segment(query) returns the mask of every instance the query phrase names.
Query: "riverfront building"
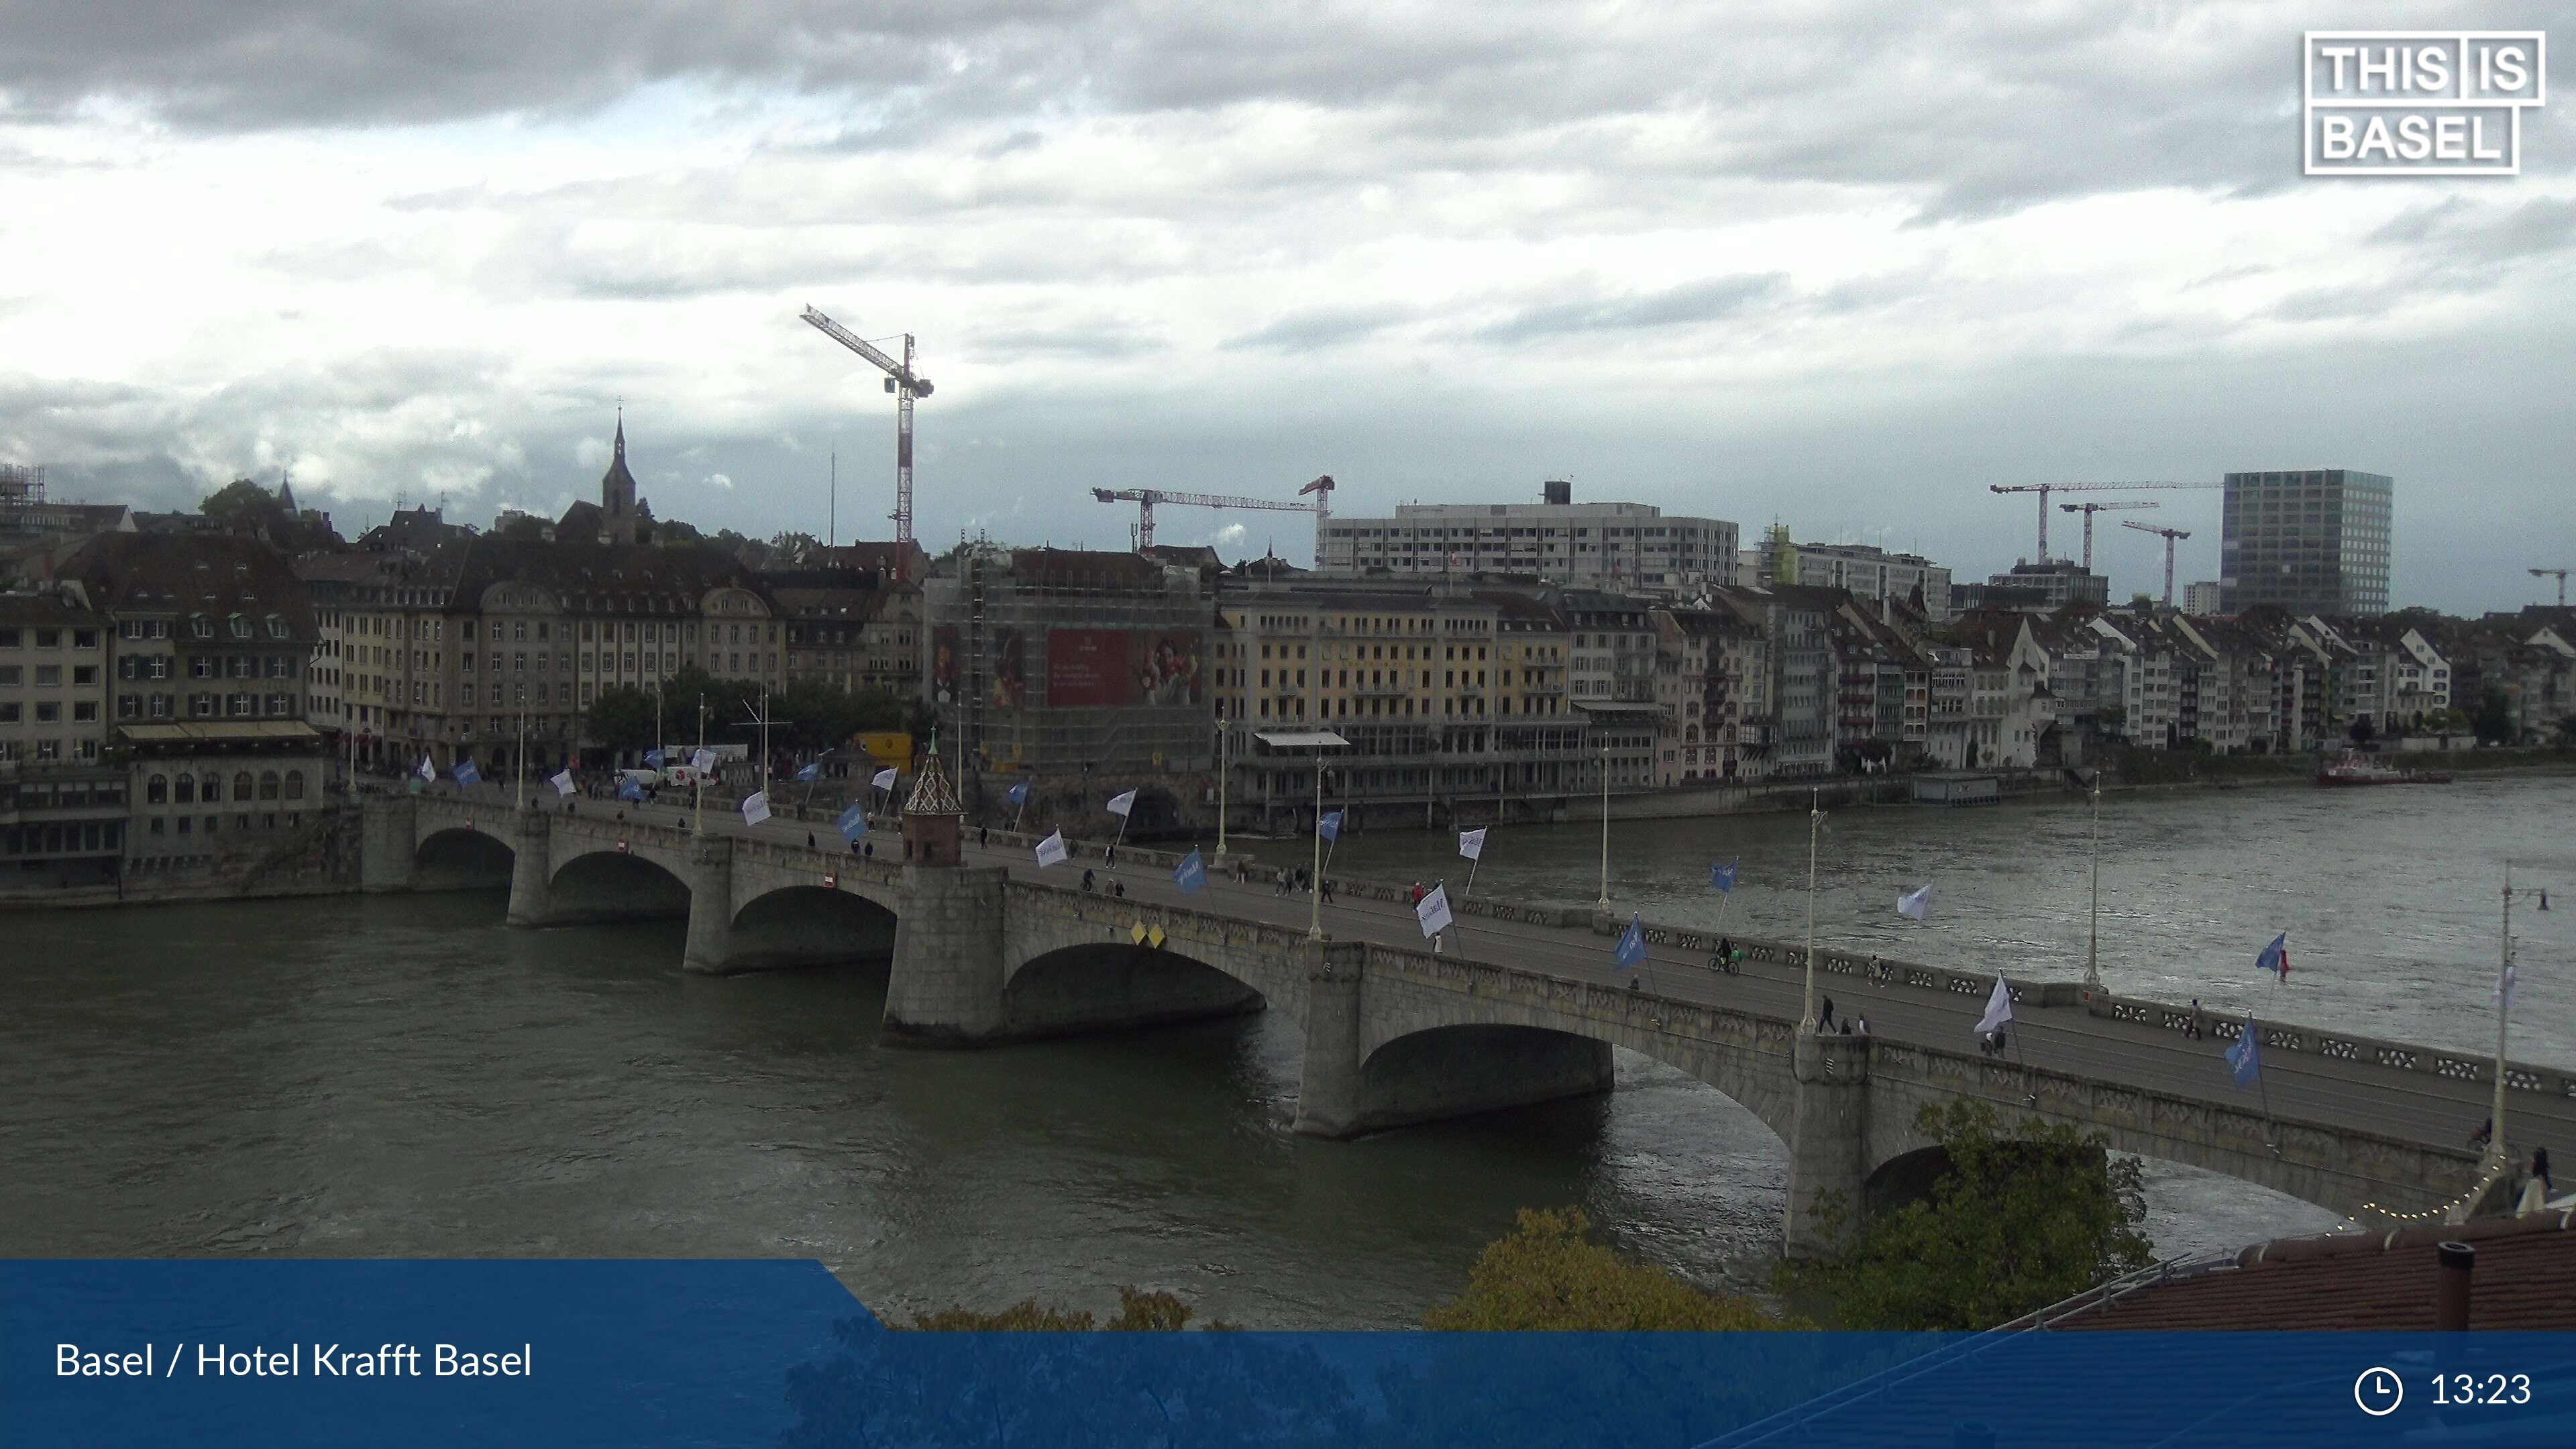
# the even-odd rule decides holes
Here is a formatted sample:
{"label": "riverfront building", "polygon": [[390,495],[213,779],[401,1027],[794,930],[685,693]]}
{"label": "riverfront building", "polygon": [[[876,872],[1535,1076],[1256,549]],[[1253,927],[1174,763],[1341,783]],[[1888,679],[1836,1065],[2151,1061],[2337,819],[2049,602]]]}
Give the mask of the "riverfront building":
{"label": "riverfront building", "polygon": [[1709,586],[1738,582],[1738,525],[1705,517],[1666,516],[1657,506],[1638,503],[1574,503],[1567,482],[1550,481],[1537,504],[1400,504],[1392,517],[1328,518],[1317,543],[1319,572],[1413,579],[1481,573],[1525,576],[1564,586],[1683,598]]}
{"label": "riverfront building", "polygon": [[2388,476],[2341,469],[2226,473],[2221,548],[2220,613],[2232,614],[2267,603],[2300,615],[2364,616],[2388,611],[2393,482]]}

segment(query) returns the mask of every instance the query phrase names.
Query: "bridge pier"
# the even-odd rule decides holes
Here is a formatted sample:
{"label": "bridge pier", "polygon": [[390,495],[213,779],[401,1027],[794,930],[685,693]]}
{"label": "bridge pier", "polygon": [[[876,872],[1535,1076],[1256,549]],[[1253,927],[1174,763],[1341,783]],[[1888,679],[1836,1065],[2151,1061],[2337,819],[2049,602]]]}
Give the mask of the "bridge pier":
{"label": "bridge pier", "polygon": [[732,887],[733,839],[722,835],[700,835],[693,840],[688,857],[690,901],[683,965],[687,971],[721,974],[732,955],[733,892]]}
{"label": "bridge pier", "polygon": [[1870,1080],[1868,1038],[1799,1033],[1793,1042],[1792,1130],[1788,1135],[1789,1161],[1784,1228],[1784,1255],[1791,1258],[1826,1257],[1846,1246],[1865,1210],[1864,1191],[1868,1173],[1868,1112]]}
{"label": "bridge pier", "polygon": [[364,893],[381,893],[411,889],[418,846],[416,801],[410,795],[379,795],[362,796],[361,860],[360,881]]}
{"label": "bridge pier", "polygon": [[1362,1130],[1362,984],[1366,952],[1365,944],[1309,941],[1305,948],[1306,997],[1299,1100],[1293,1130],[1306,1135],[1341,1138]]}
{"label": "bridge pier", "polygon": [[890,1045],[976,1045],[1005,1035],[1004,988],[1006,971],[1004,868],[920,864],[905,866],[903,906],[898,918],[881,1038]]}
{"label": "bridge pier", "polygon": [[550,886],[551,874],[551,817],[542,811],[523,811],[512,823],[514,857],[510,894],[506,917],[507,924],[518,927],[542,927],[553,923]]}

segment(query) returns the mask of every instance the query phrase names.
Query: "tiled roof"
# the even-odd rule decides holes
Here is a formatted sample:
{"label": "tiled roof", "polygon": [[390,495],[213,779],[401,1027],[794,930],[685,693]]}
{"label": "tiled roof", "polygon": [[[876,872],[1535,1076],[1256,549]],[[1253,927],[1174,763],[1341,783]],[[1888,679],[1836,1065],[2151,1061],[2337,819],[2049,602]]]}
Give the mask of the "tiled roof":
{"label": "tiled roof", "polygon": [[2147,1286],[2087,1311],[2080,1298],[2046,1323],[2053,1330],[2321,1329],[2399,1331],[2432,1329],[2439,1242],[2460,1240],[2476,1248],[2469,1316],[2470,1329],[2576,1330],[2576,1212],[2546,1211],[2524,1218],[2478,1218],[2460,1225],[2425,1224],[2388,1232],[2355,1232],[2277,1241],[2245,1249],[2234,1267]]}
{"label": "tiled roof", "polygon": [[258,540],[232,535],[107,534],[94,537],[62,565],[63,575],[83,580],[93,605],[112,613],[138,613],[283,616],[297,639],[310,639],[316,633],[304,586],[278,553]]}
{"label": "tiled roof", "polygon": [[0,622],[13,626],[96,626],[105,622],[105,617],[99,613],[81,608],[58,593],[0,593]]}

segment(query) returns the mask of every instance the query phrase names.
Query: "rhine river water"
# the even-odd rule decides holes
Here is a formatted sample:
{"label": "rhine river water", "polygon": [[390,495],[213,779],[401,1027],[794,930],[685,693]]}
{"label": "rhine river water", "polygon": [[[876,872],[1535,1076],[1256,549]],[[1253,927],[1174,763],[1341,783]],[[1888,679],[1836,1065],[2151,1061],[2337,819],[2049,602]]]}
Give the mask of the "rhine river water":
{"label": "rhine river water", "polygon": [[[0,981],[0,1254],[12,1256],[787,1256],[820,1258],[880,1313],[1039,1298],[1101,1309],[1119,1283],[1171,1288],[1214,1315],[1260,1327],[1401,1326],[1459,1288],[1477,1251],[1523,1207],[1579,1203],[1623,1246],[1706,1283],[1755,1283],[1776,1246],[1785,1154],[1749,1114],[1674,1071],[1622,1053],[1618,1094],[1334,1144],[1292,1135],[1298,1030],[1279,1017],[964,1054],[876,1048],[882,967],[705,979],[682,975],[677,922],[513,932],[493,892],[9,915]],[[2118,990],[2471,1049],[2490,1049],[2501,871],[2576,894],[2576,778],[2524,777],[2432,788],[2331,792],[2284,788],[2108,798],[2102,837],[2102,970]],[[2045,977],[2081,973],[2088,813],[2078,800],[1963,811],[1855,808],[1832,814],[1821,844],[1816,931],[1830,944]],[[1805,924],[1806,820],[1793,816],[1613,825],[1612,898],[1660,919],[1717,924],[1710,860],[1742,859],[1725,927],[1795,939]],[[2166,1254],[2331,1226],[2323,1212],[2227,1179],[2150,1162],[2150,1231]],[[2515,1056],[2576,1059],[2576,912],[2516,910],[2521,966]],[[1598,893],[1598,827],[1495,830],[1474,887],[1480,897],[1583,902]],[[1386,833],[1344,842],[1335,875],[1466,880],[1447,836]],[[2295,969],[2274,1005],[2253,955],[2287,928]],[[1894,916],[1897,892],[1935,886],[1927,924]]]}

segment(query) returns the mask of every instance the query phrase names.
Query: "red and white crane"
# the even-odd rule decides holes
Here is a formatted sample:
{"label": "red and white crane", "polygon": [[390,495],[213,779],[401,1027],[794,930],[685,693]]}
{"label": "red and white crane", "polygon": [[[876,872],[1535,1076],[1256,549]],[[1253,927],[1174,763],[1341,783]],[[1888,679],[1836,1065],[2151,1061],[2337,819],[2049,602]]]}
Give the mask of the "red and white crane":
{"label": "red and white crane", "polygon": [[801,319],[886,372],[884,390],[898,397],[898,421],[896,445],[897,502],[893,513],[898,557],[908,552],[902,546],[913,542],[913,413],[915,397],[929,397],[934,391],[931,381],[913,371],[915,339],[910,333],[902,334],[903,354],[900,362],[864,339],[855,336],[827,315],[808,304]]}
{"label": "red and white crane", "polygon": [[2218,483],[2148,482],[2125,482],[2103,483],[2076,482],[2027,485],[1990,485],[1990,491],[1997,494],[2038,493],[2040,501],[2038,536],[2038,562],[2048,561],[2047,534],[2047,517],[2048,495],[2052,492],[2173,490],[2215,490],[2225,485]]}
{"label": "red and white crane", "polygon": [[2160,527],[2131,520],[2122,520],[2123,527],[2161,535],[2165,540],[2165,557],[2163,603],[2170,607],[2173,603],[2175,543],[2192,535],[2185,530]]}
{"label": "red and white crane", "polygon": [[1140,552],[1154,545],[1154,508],[1159,504],[1314,513],[1317,520],[1317,549],[1320,562],[1323,521],[1326,517],[1333,480],[1329,475],[1320,477],[1299,490],[1300,498],[1310,493],[1317,495],[1315,505],[1238,496],[1214,495],[1145,488],[1091,490],[1097,502],[1133,501],[1139,505],[1139,521],[1136,528],[1136,547]]}
{"label": "red and white crane", "polygon": [[2532,568],[2527,571],[2534,577],[2548,577],[2553,576],[2557,579],[2558,597],[2558,606],[2565,607],[2567,580],[2571,570],[2562,568],[2554,569]]}

